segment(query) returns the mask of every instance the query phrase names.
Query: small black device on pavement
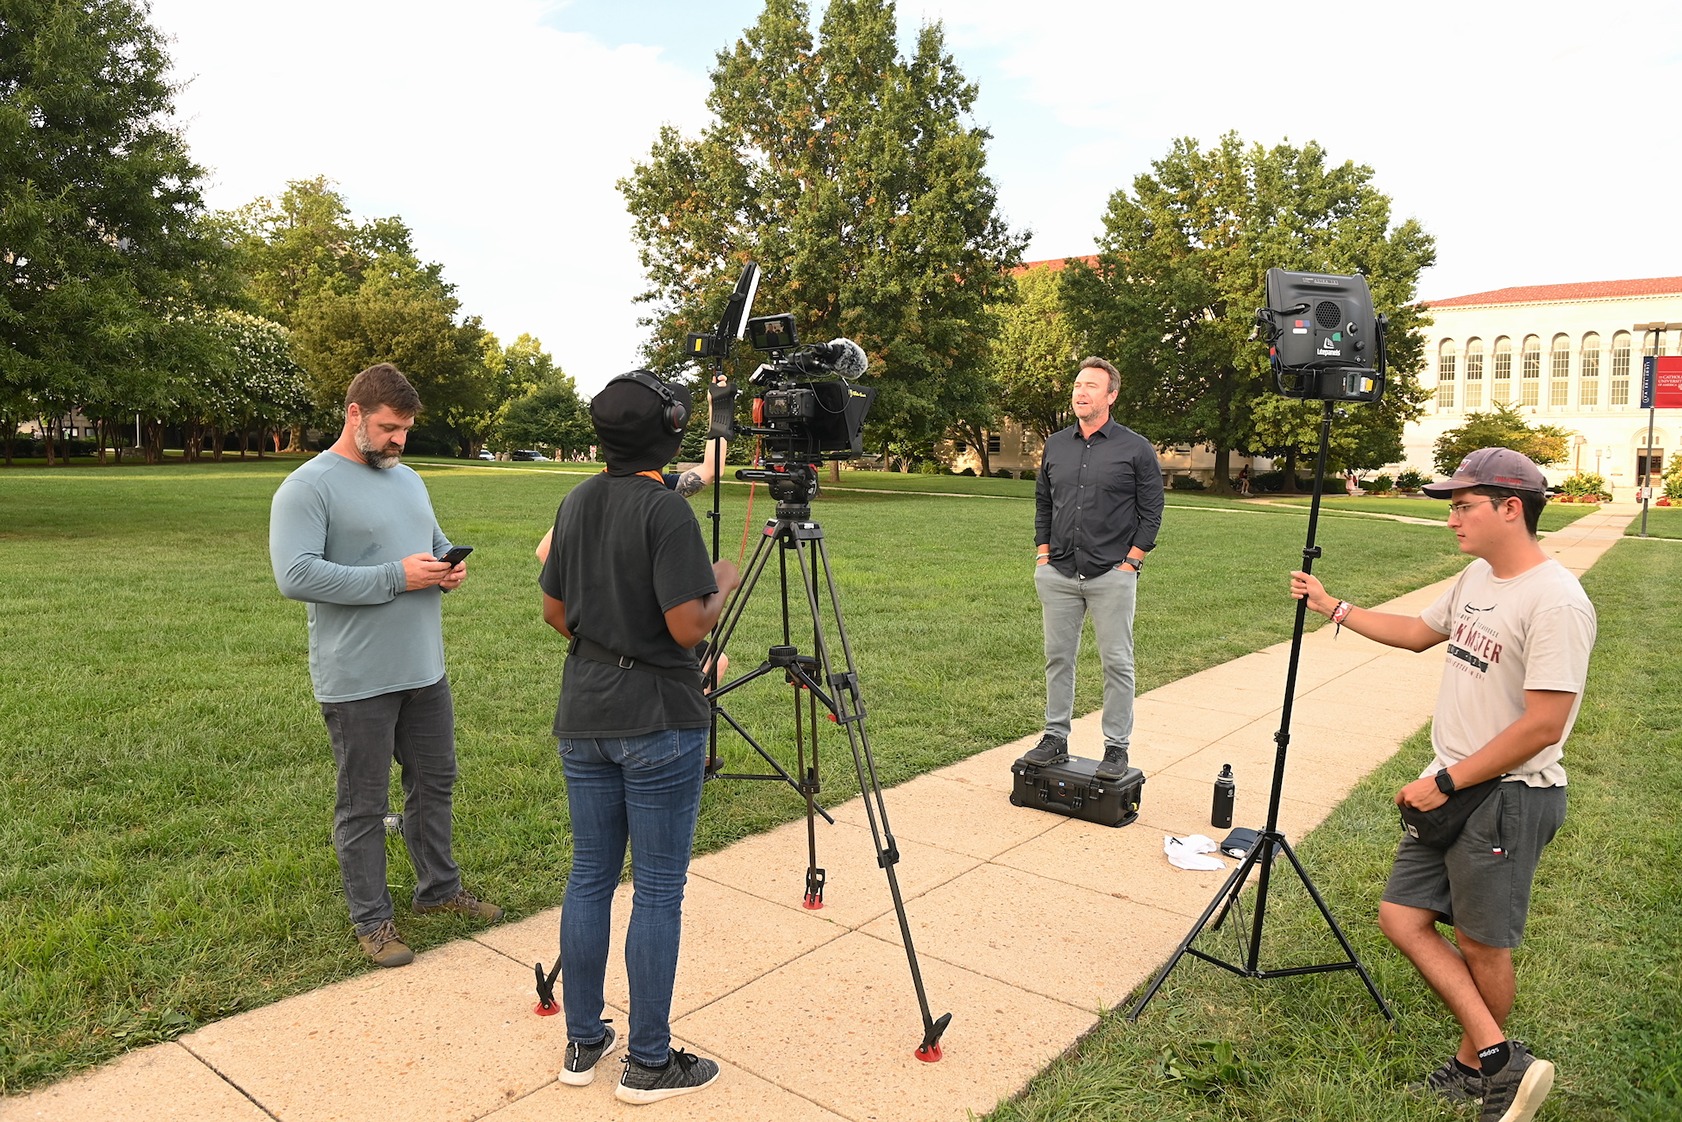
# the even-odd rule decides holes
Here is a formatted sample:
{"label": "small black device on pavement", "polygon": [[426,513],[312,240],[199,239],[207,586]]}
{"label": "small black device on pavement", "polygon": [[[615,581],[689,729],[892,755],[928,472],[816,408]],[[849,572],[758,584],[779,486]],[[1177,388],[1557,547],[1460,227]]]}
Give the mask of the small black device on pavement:
{"label": "small black device on pavement", "polygon": [[1021,757],[1011,765],[1014,778],[1010,800],[1014,805],[1032,807],[1111,827],[1125,826],[1137,818],[1145,778],[1139,769],[1130,767],[1115,781],[1098,779],[1094,773],[1099,761],[1072,756],[1055,763],[1039,765]]}

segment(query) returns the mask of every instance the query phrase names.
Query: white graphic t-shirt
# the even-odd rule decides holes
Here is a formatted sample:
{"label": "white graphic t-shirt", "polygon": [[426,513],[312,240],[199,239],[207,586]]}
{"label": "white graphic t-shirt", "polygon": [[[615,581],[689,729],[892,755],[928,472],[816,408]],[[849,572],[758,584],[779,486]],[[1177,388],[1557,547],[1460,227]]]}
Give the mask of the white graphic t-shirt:
{"label": "white graphic t-shirt", "polygon": [[1510,579],[1497,578],[1481,558],[1468,566],[1451,588],[1420,616],[1427,625],[1449,636],[1440,691],[1432,731],[1435,760],[1422,777],[1474,754],[1523,714],[1525,689],[1576,693],[1562,737],[1507,773],[1535,787],[1564,786],[1563,747],[1578,714],[1597,625],[1595,610],[1573,573],[1551,558]]}

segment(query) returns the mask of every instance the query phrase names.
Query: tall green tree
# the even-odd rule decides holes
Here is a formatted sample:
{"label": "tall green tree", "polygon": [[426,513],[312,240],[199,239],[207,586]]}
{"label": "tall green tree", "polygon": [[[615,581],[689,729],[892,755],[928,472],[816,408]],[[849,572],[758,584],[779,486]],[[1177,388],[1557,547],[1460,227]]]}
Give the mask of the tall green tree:
{"label": "tall green tree", "polygon": [[556,449],[561,459],[583,452],[597,441],[586,403],[579,396],[573,378],[558,371],[550,371],[542,381],[509,405],[498,427],[498,439],[510,447],[547,447]]}
{"label": "tall green tree", "polygon": [[1339,461],[1352,464],[1393,446],[1398,456],[1400,427],[1418,415],[1423,397],[1416,378],[1423,351],[1422,316],[1413,301],[1419,272],[1434,261],[1434,241],[1413,219],[1392,226],[1389,199],[1372,185],[1373,169],[1349,162],[1331,167],[1320,145],[1247,146],[1231,132],[1208,151],[1189,138],[1176,141],[1167,156],[1110,198],[1096,264],[1074,263],[1065,280],[1065,304],[1086,349],[1112,359],[1125,375],[1115,415],[1159,443],[1205,443],[1216,453],[1216,490],[1227,489],[1232,451],[1282,455],[1289,464],[1317,446],[1322,404],[1275,397],[1262,346],[1250,340],[1254,310],[1264,305],[1266,269],[1367,275],[1377,311],[1389,316],[1390,379],[1383,408],[1351,407],[1338,427]]}
{"label": "tall green tree", "polygon": [[[882,0],[832,0],[813,40],[807,5],[799,0],[769,0],[759,19],[714,67],[708,105],[717,120],[696,139],[663,128],[647,160],[621,183],[651,287],[641,298],[652,306],[648,363],[671,375],[683,367],[683,334],[712,328],[743,260],[757,260],[763,271],[756,311],[792,311],[802,340],[850,337],[868,353],[878,394],[866,427],[873,443],[930,447],[963,414],[985,408],[991,395],[984,373],[991,309],[1026,241],[998,217],[995,186],[984,168],[987,131],[968,122],[977,92],[947,52],[939,23],[921,27],[909,58],[899,52],[894,4]],[[753,358],[738,356],[738,377]]]}
{"label": "tall green tree", "polygon": [[1079,360],[1078,343],[1062,304],[1062,269],[1044,265],[1018,274],[1015,297],[1003,302],[998,313],[998,329],[990,350],[991,377],[998,388],[998,410],[1043,439],[1070,423],[1070,392],[1075,365]]}
{"label": "tall green tree", "polygon": [[391,267],[380,267],[351,292],[324,290],[306,299],[292,319],[293,350],[306,372],[316,406],[326,416],[342,413],[345,390],[357,372],[379,362],[392,362],[407,375],[422,398],[423,412],[414,431],[421,448],[448,449],[467,456],[475,435],[461,428],[461,419],[483,412],[489,400],[489,378],[483,362],[484,329],[477,316],[458,319],[460,305],[447,285],[399,260]]}
{"label": "tall green tree", "polygon": [[124,0],[8,0],[0,10],[0,260],[0,377],[9,411],[26,402],[46,425],[85,402],[123,399],[136,411],[170,395],[158,385],[206,342],[194,312],[221,304],[231,289],[230,259],[204,211],[199,184],[202,175],[173,124],[173,97],[163,39],[148,22],[145,5]]}

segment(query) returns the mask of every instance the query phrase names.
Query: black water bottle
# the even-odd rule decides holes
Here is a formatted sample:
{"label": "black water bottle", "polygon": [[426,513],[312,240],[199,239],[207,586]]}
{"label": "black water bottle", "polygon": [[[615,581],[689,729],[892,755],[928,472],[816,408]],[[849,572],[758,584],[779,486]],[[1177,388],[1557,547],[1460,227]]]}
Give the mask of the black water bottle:
{"label": "black water bottle", "polygon": [[1224,764],[1214,786],[1211,816],[1212,827],[1226,829],[1232,826],[1235,797],[1235,782],[1230,764]]}

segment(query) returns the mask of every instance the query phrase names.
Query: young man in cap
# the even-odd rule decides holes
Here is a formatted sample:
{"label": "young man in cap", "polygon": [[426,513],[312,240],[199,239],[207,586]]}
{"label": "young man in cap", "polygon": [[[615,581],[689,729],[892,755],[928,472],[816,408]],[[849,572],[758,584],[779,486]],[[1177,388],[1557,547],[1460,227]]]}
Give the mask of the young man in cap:
{"label": "young man in cap", "polygon": [[[1520,453],[1497,446],[1468,454],[1452,477],[1423,488],[1430,497],[1450,499],[1448,524],[1472,561],[1447,592],[1417,618],[1362,609],[1328,595],[1317,578],[1299,571],[1292,574],[1292,595],[1339,625],[1387,645],[1418,651],[1449,641],[1432,731],[1434,758],[1423,774],[1396,793],[1396,804],[1427,812],[1445,804],[1454,791],[1499,778],[1446,850],[1403,835],[1380,905],[1380,928],[1425,978],[1458,1021],[1462,1034],[1458,1052],[1429,1076],[1422,1087],[1450,1099],[1482,1099],[1480,1122],[1528,1122],[1552,1087],[1554,1066],[1504,1034],[1517,989],[1511,950],[1520,943],[1540,853],[1562,825],[1567,805],[1562,749],[1578,713],[1597,626],[1595,610],[1572,573],[1542,552],[1535,537],[1547,485],[1536,465]],[[1453,942],[1438,931],[1438,923],[1453,925]]]}
{"label": "young man in cap", "polygon": [[612,903],[629,843],[635,888],[625,951],[630,990],[628,1054],[616,1094],[625,1103],[648,1103],[702,1089],[719,1076],[716,1062],[670,1047],[670,1015],[682,919],[682,902],[701,793],[711,712],[694,649],[711,629],[740,576],[729,561],[710,563],[699,526],[682,496],[665,486],[659,470],[676,454],[688,409],[675,392],[646,371],[614,378],[589,405],[607,468],[570,491],[557,511],[550,550],[540,573],[543,619],[571,641],[554,726],[567,785],[573,852],[560,926],[562,997],[569,1039],[559,1080],[578,1087],[592,1082],[598,1061],[617,1044],[615,1029],[602,1018]]}
{"label": "young man in cap", "polygon": [[399,460],[421,404],[417,393],[397,367],[383,362],[359,373],[347,388],[345,422],[336,444],[289,474],[272,500],[270,546],[274,576],[283,595],[308,604],[310,676],[332,743],[338,773],[333,837],[354,930],[363,951],[381,967],[409,964],[414,955],[397,934],[387,876],[385,824],[392,759],[400,765],[404,792],[403,836],[416,876],[412,908],[418,913],[453,912],[493,922],[503,910],[466,892],[452,854],[453,787],[457,776],[451,690],[445,671],[441,615],[442,593],[462,586],[467,566],[438,560],[452,547],[436,521],[423,480]]}

